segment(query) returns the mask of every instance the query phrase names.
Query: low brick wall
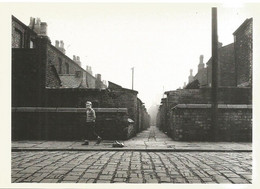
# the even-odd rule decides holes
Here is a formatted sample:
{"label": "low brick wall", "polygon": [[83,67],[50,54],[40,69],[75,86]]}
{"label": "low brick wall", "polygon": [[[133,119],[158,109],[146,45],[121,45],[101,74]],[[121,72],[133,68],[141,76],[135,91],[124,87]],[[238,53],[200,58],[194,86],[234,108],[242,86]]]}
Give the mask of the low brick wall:
{"label": "low brick wall", "polygon": [[[36,107],[18,107],[16,108],[12,108],[12,140],[80,140],[84,138],[87,134],[85,123],[85,116],[86,108],[58,108]],[[130,123],[128,119],[128,113],[126,108],[95,108],[96,113],[97,117],[96,122],[96,131],[101,135],[103,139],[112,139],[110,140],[126,139],[131,137],[135,134],[134,131],[134,122]]]}
{"label": "low brick wall", "polygon": [[[186,141],[211,141],[213,137],[211,130],[211,104],[180,104],[172,108],[170,119],[170,132],[171,137],[175,140]],[[218,122],[219,132],[217,137],[219,141],[245,141],[249,142],[252,141],[252,105],[231,105],[219,104],[219,111]]]}

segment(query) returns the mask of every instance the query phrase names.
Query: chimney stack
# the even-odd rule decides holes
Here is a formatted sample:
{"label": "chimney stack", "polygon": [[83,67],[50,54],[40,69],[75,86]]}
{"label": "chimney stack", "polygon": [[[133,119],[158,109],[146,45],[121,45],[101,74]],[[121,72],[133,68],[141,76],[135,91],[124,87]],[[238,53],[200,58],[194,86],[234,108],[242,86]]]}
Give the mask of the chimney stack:
{"label": "chimney stack", "polygon": [[30,17],[30,22],[28,27],[32,29],[34,29],[31,27],[33,27],[35,23],[34,24],[35,21],[33,17]]}
{"label": "chimney stack", "polygon": [[203,64],[203,60],[204,56],[202,55],[200,55],[200,64]]}
{"label": "chimney stack", "polygon": [[59,48],[59,41],[57,40],[55,40],[55,47],[58,48]]}
{"label": "chimney stack", "polygon": [[191,69],[190,70],[190,76],[188,78],[190,84],[194,79],[193,74],[192,72],[194,71]]}
{"label": "chimney stack", "polygon": [[58,41],[57,39],[55,42],[56,43],[55,46],[57,48],[63,53],[65,54],[64,44],[63,40]]}
{"label": "chimney stack", "polygon": [[41,21],[40,18],[37,18],[36,21],[34,28],[34,31],[38,34],[40,34],[40,30],[41,26],[39,25],[41,25]]}
{"label": "chimney stack", "polygon": [[91,66],[86,66],[86,71],[90,74],[92,75],[93,73],[92,74],[92,70]]}
{"label": "chimney stack", "polygon": [[62,39],[60,42],[60,48],[64,48],[64,43]]}
{"label": "chimney stack", "polygon": [[73,61],[76,63],[80,66],[81,66],[80,57],[78,56],[73,55]]}
{"label": "chimney stack", "polygon": [[101,89],[102,87],[101,74],[96,74],[95,88]]}
{"label": "chimney stack", "polygon": [[40,35],[47,36],[47,23],[45,22],[41,22],[40,27]]}
{"label": "chimney stack", "polygon": [[101,74],[96,74],[96,79],[99,81],[101,81]]}
{"label": "chimney stack", "polygon": [[198,67],[198,72],[204,68],[205,64],[204,65],[203,60],[204,56],[202,55],[200,55],[200,61]]}

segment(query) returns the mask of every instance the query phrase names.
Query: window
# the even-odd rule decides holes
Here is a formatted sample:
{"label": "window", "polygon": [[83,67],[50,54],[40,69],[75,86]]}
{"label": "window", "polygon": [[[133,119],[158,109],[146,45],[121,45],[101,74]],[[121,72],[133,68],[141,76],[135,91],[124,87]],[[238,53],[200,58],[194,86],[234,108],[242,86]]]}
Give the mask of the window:
{"label": "window", "polygon": [[67,63],[65,63],[66,69],[66,74],[69,74],[69,64]]}
{"label": "window", "polygon": [[58,72],[60,74],[62,74],[62,61],[60,57],[59,59]]}
{"label": "window", "polygon": [[21,31],[15,28],[12,41],[12,47],[15,48],[22,48],[22,44],[23,42],[22,38],[23,36]]}
{"label": "window", "polygon": [[35,46],[34,47],[34,42],[31,38],[30,41],[30,48],[34,48]]}

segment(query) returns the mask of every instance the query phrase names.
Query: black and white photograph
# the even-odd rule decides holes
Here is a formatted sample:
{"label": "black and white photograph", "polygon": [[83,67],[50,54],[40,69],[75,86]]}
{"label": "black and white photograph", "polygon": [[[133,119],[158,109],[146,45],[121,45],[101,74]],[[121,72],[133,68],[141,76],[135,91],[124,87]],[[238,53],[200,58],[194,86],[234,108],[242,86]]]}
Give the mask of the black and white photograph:
{"label": "black and white photograph", "polygon": [[205,185],[210,186],[223,185],[228,188],[254,188],[260,175],[255,171],[256,154],[253,148],[258,143],[256,131],[254,101],[258,96],[255,87],[258,64],[255,43],[258,38],[260,24],[255,21],[259,15],[260,3],[240,1],[192,2],[159,1],[149,2],[78,2],[24,2],[14,3],[0,2],[0,14],[4,38],[7,42],[1,51],[7,54],[7,60],[1,63],[8,65],[9,76],[1,76],[1,85],[9,84],[7,106],[3,115],[11,120],[2,126],[4,130],[2,145],[6,144],[8,163],[4,165],[9,171],[1,174],[3,186],[14,187],[32,188],[53,186],[57,187],[70,186],[86,188],[97,188],[133,186],[146,187],[172,187]]}

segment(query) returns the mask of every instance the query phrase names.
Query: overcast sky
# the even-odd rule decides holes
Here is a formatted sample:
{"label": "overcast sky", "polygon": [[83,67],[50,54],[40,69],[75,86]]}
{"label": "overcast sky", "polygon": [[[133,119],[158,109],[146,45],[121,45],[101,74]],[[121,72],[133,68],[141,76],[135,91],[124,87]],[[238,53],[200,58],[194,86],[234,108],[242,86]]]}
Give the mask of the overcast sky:
{"label": "overcast sky", "polygon": [[211,7],[216,6],[218,9],[218,27],[219,41],[226,45],[233,42],[233,37],[232,33],[242,24],[245,19],[253,17],[257,12],[253,8],[254,6],[243,5],[203,4],[179,4],[173,3],[151,4],[145,4],[141,3],[135,4],[92,4],[88,3],[82,4],[77,3],[47,4],[37,4],[29,5],[27,4],[12,6],[11,13],[28,26],[30,17],[40,17],[42,22],[47,22],[48,26],[48,35],[55,46],[55,40],[63,40],[65,44],[66,53],[71,59],[73,55],[80,56],[83,68],[85,69],[87,65],[91,66],[94,74],[99,73],[102,75],[102,79],[116,83],[126,88],[131,88],[131,68],[135,67],[134,89],[139,92],[138,97],[145,103],[147,108],[154,104],[159,104],[164,91],[173,90],[183,86],[184,82],[188,81],[189,70],[193,69],[194,76],[197,72],[197,66],[199,62],[199,55],[204,54],[204,63],[211,57]]}

